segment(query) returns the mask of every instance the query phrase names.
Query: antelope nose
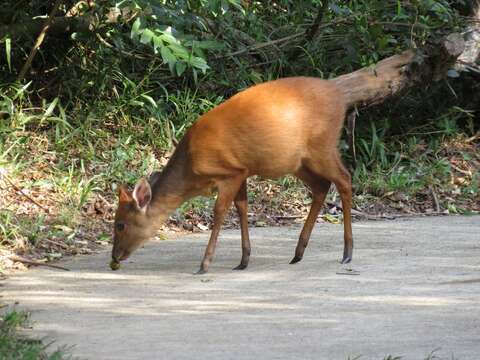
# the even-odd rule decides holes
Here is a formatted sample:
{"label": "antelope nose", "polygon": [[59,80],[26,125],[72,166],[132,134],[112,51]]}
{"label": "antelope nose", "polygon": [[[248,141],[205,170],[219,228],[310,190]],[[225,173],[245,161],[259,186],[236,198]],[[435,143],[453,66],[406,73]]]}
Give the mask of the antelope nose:
{"label": "antelope nose", "polygon": [[115,242],[112,251],[112,260],[117,262],[120,261],[121,257],[123,256],[124,252],[121,248],[120,250],[116,245],[115,247]]}

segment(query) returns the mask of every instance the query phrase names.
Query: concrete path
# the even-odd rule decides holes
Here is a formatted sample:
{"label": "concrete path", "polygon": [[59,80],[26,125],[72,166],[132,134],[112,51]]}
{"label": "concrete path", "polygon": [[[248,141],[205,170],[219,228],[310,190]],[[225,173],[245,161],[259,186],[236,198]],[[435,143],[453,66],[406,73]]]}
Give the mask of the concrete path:
{"label": "concrete path", "polygon": [[10,278],[0,286],[2,303],[19,301],[18,308],[32,311],[35,334],[57,339],[56,345],[71,344],[73,355],[85,359],[332,359],[382,359],[388,355],[402,356],[406,359],[425,359],[434,349],[438,359],[480,359],[480,216],[419,218],[406,220],[358,222],[354,224],[355,247],[353,267],[360,275],[337,275],[345,267],[338,263],[342,249],[342,225],[318,224],[302,262],[289,266],[300,228],[251,228],[253,252],[249,269],[242,272],[230,271],[240,260],[240,241],[238,231],[223,231],[216,257],[208,275],[194,276],[206,245],[208,233],[149,243],[115,273],[108,269],[109,254],[105,252],[92,256],[76,257],[61,264],[73,270],[69,272],[51,269],[37,269]]}

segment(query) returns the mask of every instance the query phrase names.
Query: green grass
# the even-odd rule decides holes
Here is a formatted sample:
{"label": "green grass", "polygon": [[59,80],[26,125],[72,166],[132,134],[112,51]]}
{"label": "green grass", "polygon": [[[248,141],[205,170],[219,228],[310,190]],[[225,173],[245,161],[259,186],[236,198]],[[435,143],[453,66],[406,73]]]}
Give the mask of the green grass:
{"label": "green grass", "polygon": [[66,355],[64,350],[59,349],[50,354],[47,353],[46,348],[49,345],[45,345],[43,341],[35,339],[28,338],[20,334],[19,330],[28,325],[28,314],[24,312],[9,311],[0,318],[0,359],[9,360],[58,360],[70,358]]}
{"label": "green grass", "polygon": [[[5,197],[5,204],[0,211],[0,247],[24,249],[36,245],[39,239],[55,236],[55,227],[64,226],[74,229],[83,224],[88,226],[90,222],[85,220],[85,215],[94,202],[101,198],[111,207],[116,201],[116,188],[121,183],[134,184],[138,178],[162,167],[159,161],[183,135],[192,122],[220,102],[223,98],[216,96],[202,97],[191,91],[166,93],[160,98],[153,98],[141,87],[122,77],[124,90],[120,96],[107,102],[99,101],[94,104],[79,103],[75,111],[65,112],[60,98],[48,103],[36,104],[32,103],[28,87],[0,86],[0,197]],[[15,194],[14,185],[28,193],[40,194],[39,202],[51,211],[47,214],[17,192],[15,197],[7,198],[4,193]],[[193,206],[200,211],[206,207],[200,204],[205,200],[199,199],[181,208],[187,211]],[[110,208],[103,217],[108,220],[112,215]],[[95,231],[91,229],[90,236],[95,236]]]}
{"label": "green grass", "polygon": [[[478,191],[479,169],[473,166],[473,173],[469,181],[459,187],[452,184],[452,177],[454,170],[450,161],[453,159],[469,161],[472,154],[456,146],[465,139],[465,134],[459,131],[454,118],[448,120],[449,126],[445,127],[446,118],[442,117],[443,121],[428,123],[429,129],[423,129],[424,133],[419,135],[400,134],[394,135],[387,135],[384,130],[378,130],[373,122],[368,130],[363,132],[357,144],[357,159],[358,165],[353,174],[353,181],[357,194],[367,194],[381,197],[392,192],[402,192],[411,197],[423,190],[432,188],[450,192],[456,192],[457,197],[473,197]],[[455,132],[451,132],[452,127],[458,130]]]}

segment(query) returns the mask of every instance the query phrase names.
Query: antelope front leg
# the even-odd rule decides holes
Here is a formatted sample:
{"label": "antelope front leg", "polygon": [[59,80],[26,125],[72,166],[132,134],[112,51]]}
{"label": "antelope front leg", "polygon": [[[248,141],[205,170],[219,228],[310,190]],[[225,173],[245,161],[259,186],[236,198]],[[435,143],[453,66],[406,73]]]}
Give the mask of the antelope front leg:
{"label": "antelope front leg", "polygon": [[221,181],[217,183],[218,194],[214,210],[214,222],[211,235],[199,270],[194,274],[198,275],[207,273],[213,258],[219,234],[225,215],[229,208],[235,196],[239,190],[244,178],[235,178]]}

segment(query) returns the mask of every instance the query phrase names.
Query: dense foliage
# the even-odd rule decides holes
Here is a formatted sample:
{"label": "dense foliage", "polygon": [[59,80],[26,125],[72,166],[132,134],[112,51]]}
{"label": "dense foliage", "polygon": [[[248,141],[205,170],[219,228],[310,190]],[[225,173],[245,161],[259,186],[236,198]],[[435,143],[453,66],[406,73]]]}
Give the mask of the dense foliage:
{"label": "dense foliage", "polygon": [[[27,91],[48,102],[58,97],[63,107],[88,112],[89,105],[104,101],[114,108],[120,107],[131,114],[163,116],[168,112],[168,95],[180,89],[200,89],[200,95],[212,93],[227,96],[251,84],[283,76],[298,75],[311,75],[327,78],[373,64],[380,59],[405,49],[418,46],[458,27],[460,19],[455,9],[446,1],[419,0],[415,1],[338,1],[326,6],[320,1],[238,1],[197,0],[193,1],[126,0],[122,1],[67,1],[62,3],[55,16],[56,20],[43,42],[24,83],[32,81]],[[13,82],[24,64],[44,19],[54,5],[54,1],[22,1],[21,7],[11,2],[2,8],[9,10],[0,15],[0,39],[5,49],[0,70],[3,75],[2,83]],[[322,18],[315,34],[308,34],[314,27],[319,11]]]}

